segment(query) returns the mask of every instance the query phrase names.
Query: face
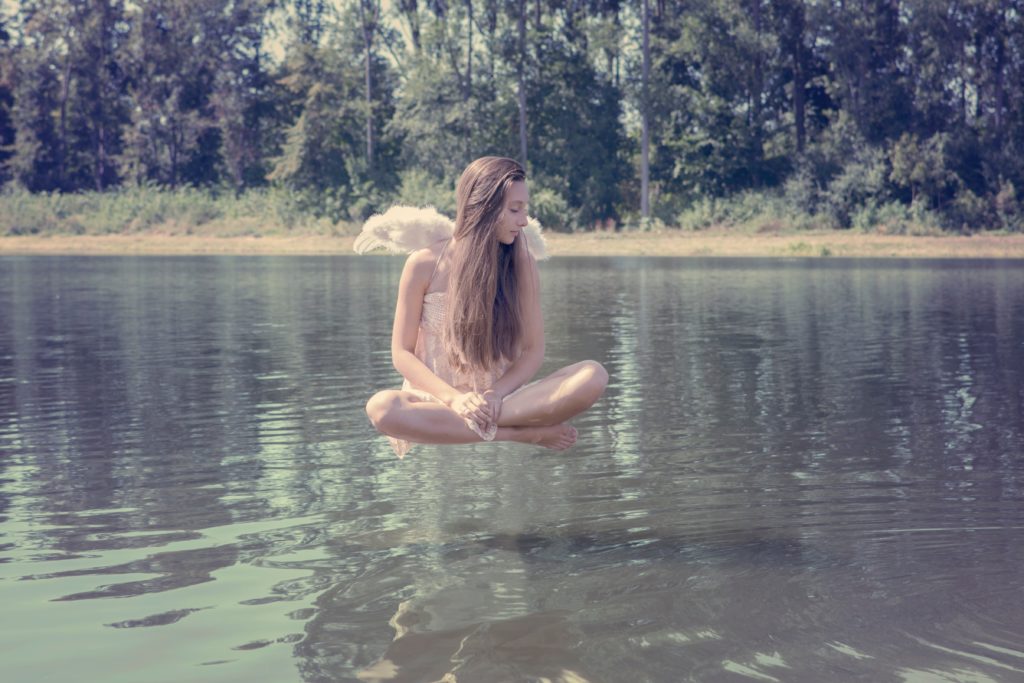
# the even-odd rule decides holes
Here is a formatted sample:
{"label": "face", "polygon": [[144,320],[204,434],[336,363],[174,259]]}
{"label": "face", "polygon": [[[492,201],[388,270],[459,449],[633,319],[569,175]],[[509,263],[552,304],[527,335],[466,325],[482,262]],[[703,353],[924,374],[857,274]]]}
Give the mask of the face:
{"label": "face", "polygon": [[526,226],[529,196],[527,186],[524,181],[512,182],[505,196],[503,209],[496,230],[498,241],[504,244],[512,244]]}

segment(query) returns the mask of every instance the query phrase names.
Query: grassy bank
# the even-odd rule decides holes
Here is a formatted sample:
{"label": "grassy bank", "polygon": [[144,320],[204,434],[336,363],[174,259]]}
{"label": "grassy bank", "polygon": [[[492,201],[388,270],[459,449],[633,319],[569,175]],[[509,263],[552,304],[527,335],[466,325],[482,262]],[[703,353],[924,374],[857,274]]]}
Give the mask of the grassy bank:
{"label": "grassy bank", "polygon": [[[932,236],[899,236],[832,231],[785,234],[753,234],[716,230],[695,233],[680,231],[607,233],[548,234],[549,251],[555,256],[634,256],[791,257],[1012,258],[1024,259],[1024,235]],[[142,233],[125,235],[68,235],[0,237],[0,254],[146,254],[150,255],[199,254],[306,254],[352,254],[353,237],[317,235],[223,236]]]}
{"label": "grassy bank", "polygon": [[[0,194],[0,254],[349,254],[359,224],[323,218],[304,206],[302,198],[283,189],[251,192],[239,197],[189,190],[163,191],[141,188],[112,193],[79,195],[33,195],[26,193]],[[812,219],[795,222],[779,220],[777,203],[767,202],[763,214],[748,213],[747,218],[723,224],[713,222],[698,229],[621,230],[617,232],[546,233],[552,255],[602,255],[789,257],[1024,258],[1024,234],[978,233],[972,236],[947,234],[922,224],[910,231],[886,221],[857,230],[816,230]]]}
{"label": "grassy bank", "polygon": [[282,188],[248,192],[239,196],[229,193],[220,194],[188,188],[167,191],[143,186],[104,193],[66,194],[35,194],[11,190],[0,195],[0,236],[92,236],[115,235],[191,235],[225,237],[268,236],[284,236],[292,234],[337,236],[356,233],[357,225],[326,217],[313,210],[306,197]]}

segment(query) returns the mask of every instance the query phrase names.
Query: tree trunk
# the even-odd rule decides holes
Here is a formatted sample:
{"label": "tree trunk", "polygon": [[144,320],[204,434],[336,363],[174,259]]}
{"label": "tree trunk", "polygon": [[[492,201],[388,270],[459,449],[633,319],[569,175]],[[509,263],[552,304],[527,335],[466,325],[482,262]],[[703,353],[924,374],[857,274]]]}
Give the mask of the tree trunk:
{"label": "tree trunk", "polygon": [[[614,61],[614,84],[616,88],[620,88],[620,69],[621,59],[620,54],[621,50],[617,50]],[[618,30],[621,30],[621,26],[620,11],[618,6],[616,6],[614,11],[615,21],[615,25]]]}
{"label": "tree trunk", "polygon": [[794,56],[794,71],[793,96],[796,142],[797,151],[798,155],[802,155],[805,150],[806,141],[805,118],[805,85],[804,81],[805,77],[801,58],[798,54]]}
{"label": "tree trunk", "polygon": [[95,182],[96,190],[102,192],[105,185],[104,179],[106,174],[106,130],[105,125],[102,121],[98,124],[96,149],[97,159],[97,168],[95,176]]}
{"label": "tree trunk", "polygon": [[983,114],[983,81],[982,74],[984,73],[983,52],[983,47],[984,37],[981,32],[976,33],[974,42],[975,46],[974,54],[975,56],[975,76],[977,83],[975,98],[974,117],[975,121],[980,121]]}
{"label": "tree trunk", "polygon": [[[366,154],[368,170],[372,170],[374,159],[374,145],[373,112],[372,104],[373,96],[373,90],[370,51],[370,43],[368,38],[366,39],[365,70],[366,104]],[[364,33],[368,32],[364,27]]]}
{"label": "tree trunk", "polygon": [[112,10],[109,0],[104,0],[99,3],[100,19],[101,69],[102,73],[94,75],[97,80],[97,101],[94,105],[96,112],[95,152],[96,156],[95,183],[97,191],[101,191],[105,189],[108,165],[107,142],[107,117],[111,113],[107,111],[106,102],[108,79],[112,78],[106,68],[109,61],[113,59],[112,20]]}
{"label": "tree trunk", "polygon": [[[372,47],[376,26],[376,22],[379,15],[379,6],[371,0],[359,0],[359,7],[364,43],[366,127],[366,148],[367,170],[372,173],[374,163],[373,93],[372,70]],[[367,4],[371,4],[373,10],[372,15],[368,16]]]}
{"label": "tree trunk", "polygon": [[965,55],[966,51],[963,45],[960,45],[958,50],[960,67],[959,69],[960,81],[960,105],[961,123],[966,124],[968,120],[967,93],[967,85],[968,79],[966,59]]}
{"label": "tree trunk", "polygon": [[68,42],[68,53],[65,57],[65,63],[63,71],[63,81],[61,89],[60,100],[59,128],[60,132],[58,168],[58,181],[60,189],[64,189],[67,170],[68,143],[67,138],[67,106],[70,93],[70,86],[72,62],[70,39]]}
{"label": "tree trunk", "polygon": [[176,188],[178,184],[178,135],[173,123],[172,125],[169,137],[168,149],[170,165],[170,183],[172,188]]}
{"label": "tree trunk", "polygon": [[806,76],[803,45],[805,29],[805,18],[802,4],[798,3],[794,8],[792,31],[793,85],[793,101],[797,154],[802,155],[805,150],[806,142],[805,117],[805,98]]}
{"label": "tree trunk", "polygon": [[648,0],[642,0],[642,77],[641,110],[642,135],[641,144],[641,214],[644,219],[648,219],[650,214],[649,197],[649,100],[648,92],[650,65],[649,32],[649,5]]}
{"label": "tree trunk", "polygon": [[1003,138],[1004,113],[1006,106],[1004,75],[1006,56],[1006,45],[1005,28],[1007,1],[1003,0],[998,10],[998,17],[996,33],[995,76],[994,86],[995,90],[995,104],[994,119],[996,135],[999,139]]}
{"label": "tree trunk", "polygon": [[489,83],[494,83],[496,68],[496,59],[497,47],[496,32],[498,20],[498,13],[496,9],[493,13],[489,11],[487,12],[488,22],[487,26],[488,36],[489,77]]}
{"label": "tree trunk", "polygon": [[[761,103],[763,88],[763,63],[761,51],[758,47],[754,65],[754,78],[752,98],[752,104],[753,120],[760,130]],[[753,18],[755,35],[760,39],[762,32],[762,11],[761,0],[753,0]]]}
{"label": "tree trunk", "polygon": [[464,93],[464,100],[469,101],[472,91],[472,74],[473,52],[473,29],[474,13],[473,0],[466,0],[468,14],[467,45],[467,60],[466,75]]}
{"label": "tree trunk", "polygon": [[525,81],[526,43],[526,0],[519,0],[518,26],[519,38],[519,57],[517,67],[519,120],[520,162],[526,169],[528,160],[527,151],[527,130],[526,119],[527,115],[526,104]]}

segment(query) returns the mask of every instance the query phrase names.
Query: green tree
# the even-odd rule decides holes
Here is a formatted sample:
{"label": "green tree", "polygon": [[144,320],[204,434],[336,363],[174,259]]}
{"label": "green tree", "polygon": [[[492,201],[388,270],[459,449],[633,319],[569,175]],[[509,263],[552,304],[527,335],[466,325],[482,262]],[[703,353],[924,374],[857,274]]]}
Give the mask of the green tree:
{"label": "green tree", "polygon": [[[1024,177],[1024,0],[685,0],[583,1],[415,0],[146,0],[22,0],[10,20],[0,17],[0,183],[14,181],[36,191],[104,190],[125,182],[245,189],[269,181],[286,185],[331,216],[358,218],[398,196],[448,201],[451,185],[468,160],[486,154],[517,156],[526,163],[548,222],[579,228],[647,212],[669,223],[696,201],[748,192],[785,192],[793,205],[840,226],[866,225],[890,201],[937,213],[949,227],[1016,226]],[[283,58],[268,58],[268,36],[285,36]]]}
{"label": "green tree", "polygon": [[267,15],[272,5],[266,0],[237,0],[228,6],[231,13],[220,26],[222,54],[211,85],[210,103],[221,141],[220,156],[226,178],[239,191],[247,187],[264,184],[269,170],[268,158],[277,136],[274,127],[279,120],[278,103],[283,94],[272,78],[264,45],[270,28]]}
{"label": "green tree", "polygon": [[266,103],[269,80],[263,61],[264,24],[269,6],[265,0],[153,0],[133,6],[129,16],[131,30],[125,51],[127,94],[132,104],[130,121],[125,130],[125,145],[119,161],[125,177],[136,182],[153,182],[174,187],[181,184],[208,185],[228,180],[238,188],[258,181],[263,171],[260,143],[265,141],[259,127],[267,116]]}
{"label": "green tree", "polygon": [[125,149],[120,159],[122,171],[127,179],[137,182],[153,182],[173,187],[185,182],[201,184],[215,180],[215,160],[211,158],[219,139],[209,99],[215,74],[209,52],[213,35],[205,22],[216,24],[215,5],[199,0],[152,0],[135,6],[130,15],[132,29],[126,55],[128,90],[133,104],[130,122],[125,131]]}
{"label": "green tree", "polygon": [[13,63],[14,81],[11,114],[15,137],[11,155],[7,163],[8,172],[19,182],[32,191],[50,191],[62,189],[64,181],[67,121],[67,102],[73,58],[69,49],[69,13],[65,4],[41,0],[22,3]]}
{"label": "green tree", "polygon": [[[366,41],[358,7],[349,6],[340,20],[325,27],[325,39],[320,47],[300,43],[292,45],[279,78],[290,94],[293,117],[285,130],[281,153],[274,159],[269,178],[305,193],[318,208],[336,217],[364,218],[386,201],[385,195],[394,189],[397,176],[395,169],[397,147],[390,135],[372,143],[373,154],[371,167],[369,132],[385,130],[394,113],[394,75],[387,61],[374,51],[369,54],[374,97],[368,109],[366,101]],[[367,111],[373,116],[367,125]]]}
{"label": "green tree", "polygon": [[550,25],[532,33],[531,38],[536,54],[527,83],[526,97],[531,104],[528,133],[531,156],[531,168],[540,185],[558,191],[576,211],[567,223],[579,227],[588,227],[618,217],[622,200],[621,186],[629,172],[625,159],[626,140],[620,119],[622,94],[606,76],[598,71],[589,56],[582,23],[555,15]]}
{"label": "green tree", "polygon": [[6,184],[10,179],[7,166],[15,136],[15,130],[12,119],[13,93],[13,81],[14,77],[13,62],[14,51],[11,42],[11,35],[8,29],[9,19],[0,12],[0,186]]}
{"label": "green tree", "polygon": [[126,29],[122,4],[116,0],[57,2],[50,0],[39,0],[22,4],[22,24],[14,66],[14,105],[15,135],[14,154],[10,164],[21,182],[31,189],[71,191],[85,189],[102,190],[119,182],[115,160],[120,149],[121,129],[126,119],[127,104],[122,91],[122,73],[119,55]]}
{"label": "green tree", "polygon": [[868,143],[879,144],[899,137],[912,119],[912,99],[903,58],[907,43],[907,30],[900,13],[900,0],[864,0],[858,3],[830,2],[816,6],[821,34],[827,56],[833,67],[830,77],[830,95],[851,117]]}
{"label": "green tree", "polygon": [[402,166],[409,169],[426,170],[442,184],[451,184],[469,161],[484,154],[517,155],[517,94],[513,87],[518,59],[515,33],[515,17],[499,12],[496,4],[484,5],[482,13],[474,11],[473,22],[484,21],[484,30],[478,32],[499,52],[485,55],[480,50],[473,50],[472,59],[479,62],[474,73],[495,74],[494,78],[471,79],[474,71],[470,66],[469,34],[470,9],[467,5],[435,6],[427,9],[407,7],[403,10],[403,22],[418,27],[418,41],[404,46],[402,62],[403,73],[396,97],[396,111],[388,129],[402,141]]}
{"label": "green tree", "polygon": [[324,33],[325,23],[328,13],[326,0],[292,0],[291,4],[294,9],[293,31],[296,36],[298,44],[305,46],[318,46]]}
{"label": "green tree", "polygon": [[923,141],[910,134],[904,134],[893,145],[890,156],[892,167],[890,177],[896,186],[910,190],[912,204],[923,200],[929,208],[936,209],[941,208],[944,201],[952,198],[958,178],[947,168],[946,157],[946,148],[948,144],[948,135],[944,133],[937,133]]}
{"label": "green tree", "polygon": [[652,75],[654,134],[655,146],[652,163],[652,178],[667,206],[673,206],[673,195],[685,202],[699,196],[722,196],[745,188],[771,186],[780,183],[788,165],[781,113],[787,106],[783,80],[780,76],[780,52],[777,38],[770,29],[770,9],[757,0],[749,7],[721,0],[697,0],[684,6],[669,6],[656,16],[652,29],[654,69]]}
{"label": "green tree", "polygon": [[121,150],[121,131],[127,119],[127,102],[123,95],[123,74],[119,54],[126,36],[123,4],[117,0],[98,0],[94,2],[76,3],[76,24],[78,28],[72,77],[75,94],[70,114],[72,128],[69,148],[74,155],[75,177],[67,179],[69,189],[93,188],[103,190],[119,182],[115,159]]}

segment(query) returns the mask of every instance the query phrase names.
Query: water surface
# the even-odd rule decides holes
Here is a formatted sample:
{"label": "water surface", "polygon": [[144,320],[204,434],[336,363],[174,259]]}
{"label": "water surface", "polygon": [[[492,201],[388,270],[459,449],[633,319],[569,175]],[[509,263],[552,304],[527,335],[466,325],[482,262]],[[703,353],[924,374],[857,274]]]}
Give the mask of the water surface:
{"label": "water surface", "polygon": [[361,409],[371,391],[400,383],[390,363],[388,338],[401,259],[361,257],[0,257],[0,592],[5,680],[202,681],[808,681],[1024,681],[1024,267],[1018,262],[792,260],[556,259],[542,266],[548,357],[544,372],[586,357],[604,362],[612,379],[603,401],[575,422],[582,436],[576,448],[559,454],[508,444],[418,448],[401,462],[371,430]]}

